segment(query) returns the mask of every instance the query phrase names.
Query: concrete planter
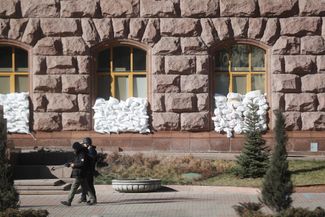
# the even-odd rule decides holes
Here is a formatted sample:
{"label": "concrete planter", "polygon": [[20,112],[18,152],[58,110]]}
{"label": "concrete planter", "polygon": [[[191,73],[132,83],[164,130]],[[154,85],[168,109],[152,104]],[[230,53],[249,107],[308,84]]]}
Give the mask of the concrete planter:
{"label": "concrete planter", "polygon": [[161,180],[159,179],[128,179],[124,180],[112,180],[112,185],[113,189],[119,192],[130,193],[134,193],[149,192],[159,190],[157,189],[161,188]]}

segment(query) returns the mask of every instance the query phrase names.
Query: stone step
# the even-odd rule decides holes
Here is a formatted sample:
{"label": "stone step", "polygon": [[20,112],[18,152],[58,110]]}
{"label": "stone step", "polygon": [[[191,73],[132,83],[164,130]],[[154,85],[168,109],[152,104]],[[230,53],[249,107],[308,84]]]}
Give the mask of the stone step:
{"label": "stone step", "polygon": [[50,190],[40,190],[42,191],[38,190],[20,190],[22,191],[18,191],[20,195],[68,195],[68,191],[64,191]]}
{"label": "stone step", "polygon": [[62,180],[58,179],[24,179],[22,180],[15,180],[14,183],[15,186],[58,186],[64,184],[64,182]]}
{"label": "stone step", "polygon": [[58,186],[19,186],[15,186],[18,191],[67,191],[71,188],[71,184],[69,183],[65,183],[65,184]]}

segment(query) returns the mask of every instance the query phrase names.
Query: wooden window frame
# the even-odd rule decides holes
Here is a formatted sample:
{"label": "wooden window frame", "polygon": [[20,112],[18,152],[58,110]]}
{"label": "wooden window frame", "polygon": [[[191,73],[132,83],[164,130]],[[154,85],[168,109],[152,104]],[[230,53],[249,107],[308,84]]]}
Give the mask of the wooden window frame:
{"label": "wooden window frame", "polygon": [[[11,71],[0,71],[0,77],[9,77],[10,79],[10,93],[12,93],[16,92],[16,77],[21,76],[21,75],[26,76],[27,74],[28,81],[30,80],[29,77],[30,77],[29,68],[29,62],[28,60],[27,71],[20,71],[22,72],[16,71],[16,63],[15,59],[16,53],[16,49],[20,49],[25,51],[27,54],[27,59],[29,59],[29,52],[26,50],[22,48],[8,44],[0,44],[0,47],[10,47],[11,49],[11,54],[12,62]],[[28,87],[30,87],[29,83],[31,82],[28,82]]]}

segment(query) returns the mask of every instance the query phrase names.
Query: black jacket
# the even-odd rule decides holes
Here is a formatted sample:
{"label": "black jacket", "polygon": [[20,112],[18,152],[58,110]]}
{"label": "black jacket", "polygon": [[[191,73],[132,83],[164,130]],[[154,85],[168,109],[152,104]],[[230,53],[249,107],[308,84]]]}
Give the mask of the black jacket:
{"label": "black jacket", "polygon": [[97,155],[96,147],[94,146],[89,146],[87,151],[89,159],[90,159],[90,171],[93,175],[96,169]]}
{"label": "black jacket", "polygon": [[71,178],[77,178],[75,177],[82,178],[86,178],[90,173],[91,168],[89,156],[88,157],[87,150],[85,149],[81,149],[77,151],[77,152],[72,163],[74,164],[73,168],[72,169]]}

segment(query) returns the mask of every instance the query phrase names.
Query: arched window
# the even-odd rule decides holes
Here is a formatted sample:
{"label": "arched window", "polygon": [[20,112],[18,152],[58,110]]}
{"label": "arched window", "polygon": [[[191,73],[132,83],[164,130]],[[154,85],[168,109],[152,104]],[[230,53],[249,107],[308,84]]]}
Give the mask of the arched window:
{"label": "arched window", "polygon": [[261,90],[263,93],[266,92],[266,70],[265,57],[266,53],[264,49],[252,45],[242,44],[235,44],[221,49],[217,51],[215,58],[214,77],[214,87],[215,93],[226,95],[229,92],[234,92],[244,94],[250,91],[255,90]]}
{"label": "arched window", "polygon": [[17,92],[29,92],[28,65],[28,52],[22,49],[17,47],[4,45],[0,45],[0,92],[1,94]]}
{"label": "arched window", "polygon": [[147,74],[146,51],[132,46],[119,45],[117,46],[112,46],[103,50],[98,53],[97,60],[97,70],[96,74],[97,96],[107,99],[112,96],[120,100],[124,100],[129,97],[140,97],[144,98],[147,97],[147,80],[146,78]]}

